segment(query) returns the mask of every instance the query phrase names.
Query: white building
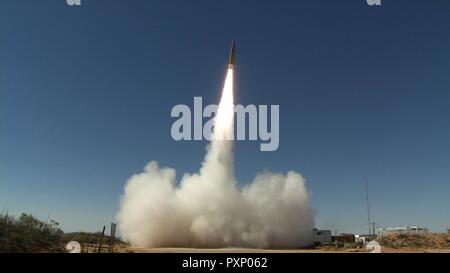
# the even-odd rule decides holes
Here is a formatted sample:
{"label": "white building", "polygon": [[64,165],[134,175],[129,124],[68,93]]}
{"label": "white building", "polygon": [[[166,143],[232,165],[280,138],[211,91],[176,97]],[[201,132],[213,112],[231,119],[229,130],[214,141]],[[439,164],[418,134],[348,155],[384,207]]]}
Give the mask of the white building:
{"label": "white building", "polygon": [[379,228],[377,229],[377,233],[380,235],[391,233],[427,233],[429,229],[425,228],[416,226],[411,226],[409,227],[393,227]]}

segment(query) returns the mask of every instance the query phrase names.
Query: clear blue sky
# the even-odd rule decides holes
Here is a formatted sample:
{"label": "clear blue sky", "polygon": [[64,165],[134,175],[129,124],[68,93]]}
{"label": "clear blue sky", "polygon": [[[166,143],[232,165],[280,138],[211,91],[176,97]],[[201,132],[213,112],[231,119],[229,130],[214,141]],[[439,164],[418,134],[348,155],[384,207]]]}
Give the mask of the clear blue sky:
{"label": "clear blue sky", "polygon": [[364,0],[326,1],[144,1],[82,0],[81,7],[69,7],[65,0],[37,1],[1,0],[0,5],[0,209],[15,214],[30,212],[42,218],[50,217],[60,221],[64,231],[86,230],[95,231],[114,220],[120,195],[127,178],[140,171],[148,161],[154,160],[177,169],[178,174],[197,171],[204,155],[206,142],[175,142],[170,135],[171,122],[170,111],[175,104],[192,104],[194,96],[203,96],[205,103],[217,103],[223,79],[230,41],[237,39],[237,102],[243,104],[280,104],[280,149],[275,152],[259,152],[259,142],[239,142],[236,147],[236,174],[239,181],[250,182],[257,172],[267,168],[277,172],[300,171],[306,179],[318,227],[365,233],[367,219],[363,180],[368,178],[373,217],[379,226],[406,225],[423,225],[440,232],[450,225],[450,0],[382,0],[382,7],[369,7]]}

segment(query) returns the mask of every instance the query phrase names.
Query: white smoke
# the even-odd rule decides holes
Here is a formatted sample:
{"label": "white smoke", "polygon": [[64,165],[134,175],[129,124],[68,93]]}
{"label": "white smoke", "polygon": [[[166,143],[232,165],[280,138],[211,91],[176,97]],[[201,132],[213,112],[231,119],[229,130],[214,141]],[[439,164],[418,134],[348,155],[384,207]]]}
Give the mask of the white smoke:
{"label": "white smoke", "polygon": [[229,69],[226,77],[223,94],[215,121],[215,129],[213,138],[199,172],[194,174],[185,174],[177,186],[175,170],[171,168],[159,167],[157,162],[151,160],[142,173],[134,175],[127,181],[117,217],[118,225],[122,238],[133,245],[149,247],[246,247],[269,248],[291,248],[309,246],[312,242],[312,230],[314,225],[313,212],[308,203],[308,195],[303,177],[298,173],[290,171],[286,175],[268,172],[259,173],[251,184],[239,186],[234,177],[232,142],[224,139],[232,133],[233,121],[233,70]]}

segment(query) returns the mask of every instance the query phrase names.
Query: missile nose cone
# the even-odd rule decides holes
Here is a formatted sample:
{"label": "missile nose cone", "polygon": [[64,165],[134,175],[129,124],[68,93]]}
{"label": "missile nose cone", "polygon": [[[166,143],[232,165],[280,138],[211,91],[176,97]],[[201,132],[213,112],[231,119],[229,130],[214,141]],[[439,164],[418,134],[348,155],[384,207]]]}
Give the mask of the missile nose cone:
{"label": "missile nose cone", "polygon": [[233,40],[231,47],[229,62],[229,65],[234,65],[235,61],[234,63],[235,46],[235,41]]}

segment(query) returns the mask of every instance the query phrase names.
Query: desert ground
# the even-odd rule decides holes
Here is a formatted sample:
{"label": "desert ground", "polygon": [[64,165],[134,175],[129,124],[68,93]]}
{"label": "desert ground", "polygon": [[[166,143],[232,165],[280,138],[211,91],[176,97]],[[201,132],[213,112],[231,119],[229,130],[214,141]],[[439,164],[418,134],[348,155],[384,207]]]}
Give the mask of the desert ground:
{"label": "desert ground", "polygon": [[[257,253],[297,253],[368,253],[368,250],[358,248],[344,249],[325,248],[305,249],[261,249],[239,248],[202,249],[198,248],[155,248],[133,247],[130,246],[116,249],[116,252],[125,253]],[[450,249],[415,248],[396,248],[382,247],[382,253],[450,253]]]}

